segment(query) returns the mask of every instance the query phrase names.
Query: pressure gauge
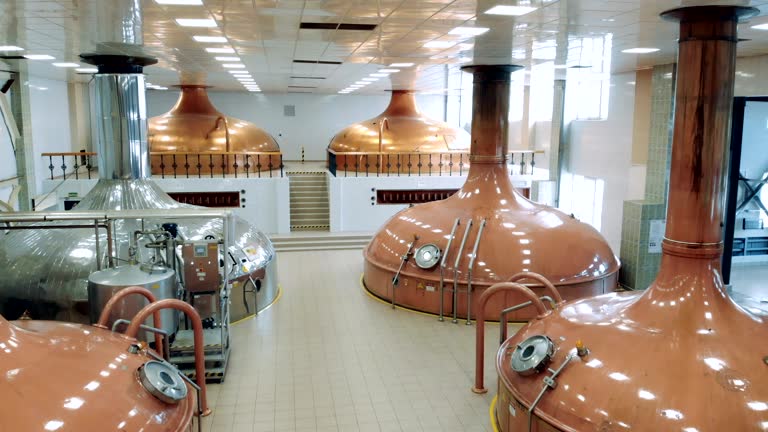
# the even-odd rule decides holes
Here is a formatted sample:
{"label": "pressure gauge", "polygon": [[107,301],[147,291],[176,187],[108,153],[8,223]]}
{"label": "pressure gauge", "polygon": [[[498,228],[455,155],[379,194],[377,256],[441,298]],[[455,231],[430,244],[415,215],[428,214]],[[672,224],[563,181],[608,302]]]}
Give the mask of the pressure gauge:
{"label": "pressure gauge", "polygon": [[441,252],[438,246],[434,244],[426,244],[417,249],[415,253],[415,261],[418,267],[425,269],[430,269],[434,267],[439,261],[441,256]]}

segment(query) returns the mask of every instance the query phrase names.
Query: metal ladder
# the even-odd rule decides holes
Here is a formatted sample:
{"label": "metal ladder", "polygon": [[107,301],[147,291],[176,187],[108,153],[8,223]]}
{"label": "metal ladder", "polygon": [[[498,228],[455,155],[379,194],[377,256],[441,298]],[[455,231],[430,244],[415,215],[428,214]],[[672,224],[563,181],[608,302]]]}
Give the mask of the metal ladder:
{"label": "metal ladder", "polygon": [[[460,243],[454,264],[454,269],[452,294],[452,308],[453,314],[452,323],[458,323],[457,317],[458,295],[460,291],[459,286],[458,275],[459,267],[465,246],[474,222],[471,218],[467,223],[461,243]],[[483,232],[488,219],[483,219],[480,223],[468,266],[467,279],[467,289],[465,290],[467,297],[467,312],[466,325],[471,325],[470,315],[471,311],[472,277],[473,270]],[[454,223],[443,257],[440,267],[440,302],[439,321],[444,321],[444,294],[445,290],[444,275],[444,271],[450,247],[455,237],[455,232],[461,221],[458,217]]]}

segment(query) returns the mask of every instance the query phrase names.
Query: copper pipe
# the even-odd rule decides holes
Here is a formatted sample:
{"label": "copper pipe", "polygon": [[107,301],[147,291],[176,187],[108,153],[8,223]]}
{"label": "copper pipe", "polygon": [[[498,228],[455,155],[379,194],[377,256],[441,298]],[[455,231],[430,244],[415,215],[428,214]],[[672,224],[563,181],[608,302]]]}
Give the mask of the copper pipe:
{"label": "copper pipe", "polygon": [[206,139],[210,139],[210,135],[214,132],[219,129],[220,122],[224,122],[225,134],[225,146],[226,152],[231,152],[230,139],[230,134],[229,130],[228,121],[226,117],[221,115],[216,118],[213,128],[206,134]]}
{"label": "copper pipe", "polygon": [[510,83],[510,73],[521,68],[521,66],[511,65],[478,65],[462,67],[462,71],[473,72],[473,102],[470,159],[470,172],[475,163],[505,164],[508,147],[508,126]]}
{"label": "copper pipe", "polygon": [[544,304],[538,296],[529,288],[519,283],[508,282],[504,282],[493,285],[482,293],[478,301],[476,315],[476,350],[475,383],[472,391],[479,394],[488,392],[484,385],[484,342],[485,306],[492,296],[502,292],[508,292],[512,291],[522,295],[528,299],[537,312],[537,317],[534,319],[539,319],[549,314]]}
{"label": "copper pipe", "polygon": [[[103,328],[107,328],[107,324],[113,308],[126,296],[134,294],[140,294],[146,298],[150,304],[151,304],[157,301],[156,297],[147,289],[137,286],[132,286],[123,289],[114,294],[108,301],[101,313],[96,325],[98,327]],[[155,349],[161,357],[163,355],[163,351],[162,338],[160,334],[154,333],[155,343]],[[158,328],[162,328],[161,315],[159,311],[158,311],[153,314],[154,327]]]}
{"label": "copper pipe", "polygon": [[193,328],[195,361],[196,379],[197,383],[200,388],[200,393],[202,401],[202,416],[208,416],[211,412],[207,403],[207,396],[205,378],[205,367],[203,329],[200,317],[196,310],[189,304],[180,300],[174,299],[165,299],[150,304],[142,309],[131,322],[125,334],[128,337],[135,338],[141,325],[149,315],[166,308],[175,309],[185,313],[190,318]]}
{"label": "copper pipe", "polygon": [[537,273],[531,272],[521,272],[514,275],[508,279],[508,282],[518,282],[525,279],[529,279],[534,280],[542,284],[546,290],[550,293],[550,295],[556,304],[558,304],[564,301],[562,297],[557,289],[548,279],[541,275]]}
{"label": "copper pipe", "polygon": [[662,14],[663,18],[680,22],[680,29],[674,129],[666,232],[663,244],[666,252],[673,250],[684,253],[706,249],[709,256],[720,256],[722,245],[721,239],[724,210],[725,167],[727,160],[730,126],[729,120],[733,99],[738,16],[743,12],[735,8],[729,10],[703,7],[675,9]]}

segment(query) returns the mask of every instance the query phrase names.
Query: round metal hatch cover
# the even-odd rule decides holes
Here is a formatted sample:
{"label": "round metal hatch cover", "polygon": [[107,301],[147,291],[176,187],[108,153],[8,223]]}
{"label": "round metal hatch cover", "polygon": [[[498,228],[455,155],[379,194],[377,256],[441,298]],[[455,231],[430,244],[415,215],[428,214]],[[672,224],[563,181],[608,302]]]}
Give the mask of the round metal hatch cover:
{"label": "round metal hatch cover", "polygon": [[186,398],[188,390],[186,385],[176,369],[172,366],[166,363],[152,360],[147,362],[139,368],[140,381],[145,389],[160,400],[170,404],[175,404]]}
{"label": "round metal hatch cover", "polygon": [[429,269],[434,267],[439,262],[441,255],[441,249],[436,245],[432,243],[421,246],[415,253],[415,261],[418,267],[425,269]]}
{"label": "round metal hatch cover", "polygon": [[541,335],[536,335],[528,338],[517,346],[511,357],[511,365],[512,369],[521,375],[530,375],[537,372],[541,372],[549,363],[554,353],[555,347],[553,342],[549,337]]}

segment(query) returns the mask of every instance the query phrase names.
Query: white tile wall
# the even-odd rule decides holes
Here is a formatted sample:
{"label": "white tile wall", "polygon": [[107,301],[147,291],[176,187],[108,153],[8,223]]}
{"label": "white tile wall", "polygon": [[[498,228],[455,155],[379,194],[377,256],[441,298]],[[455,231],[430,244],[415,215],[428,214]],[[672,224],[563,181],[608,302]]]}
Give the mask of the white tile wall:
{"label": "white tile wall", "polygon": [[[573,185],[569,176],[563,177],[563,189],[560,200],[560,207],[567,212],[573,212],[577,218],[588,221],[590,214],[578,214],[602,211],[599,228],[617,255],[620,248],[623,201],[627,199],[630,187],[631,156],[634,100],[635,87],[628,82],[635,81],[635,72],[612,75],[611,80],[608,116],[606,120],[578,120],[571,123],[569,140],[571,173],[574,177],[579,176],[603,180],[605,185],[601,209],[584,209],[581,194]],[[578,104],[579,100],[566,100],[566,104]]]}
{"label": "white tile wall", "polygon": [[[71,129],[68,87],[66,82],[30,77],[28,85],[30,86],[30,104],[33,153],[36,176],[36,190],[33,195],[42,194],[42,181],[50,175],[48,159],[39,155],[45,152],[66,152],[80,150],[73,148],[71,141]],[[54,163],[56,171],[60,171],[60,162]]]}

